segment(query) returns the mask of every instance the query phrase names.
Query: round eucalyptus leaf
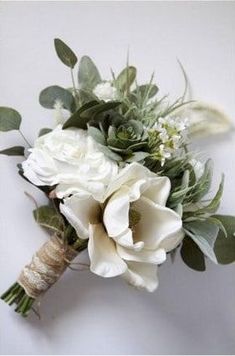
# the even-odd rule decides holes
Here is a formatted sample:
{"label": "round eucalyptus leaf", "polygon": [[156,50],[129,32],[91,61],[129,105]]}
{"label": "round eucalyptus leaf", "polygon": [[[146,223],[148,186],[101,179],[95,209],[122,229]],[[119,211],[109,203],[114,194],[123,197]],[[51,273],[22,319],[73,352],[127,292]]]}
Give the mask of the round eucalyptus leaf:
{"label": "round eucalyptus leaf", "polygon": [[64,108],[70,111],[71,111],[74,105],[74,98],[70,91],[67,90],[59,86],[53,85],[55,86],[50,86],[41,91],[39,98],[39,101],[42,106],[49,109],[54,109],[55,105],[57,101],[61,102]]}
{"label": "round eucalyptus leaf", "polygon": [[15,110],[11,108],[5,107],[0,107],[0,131],[6,132],[8,131],[15,130],[19,130],[21,122],[21,115]]}
{"label": "round eucalyptus leaf", "polygon": [[215,215],[213,217],[220,221],[223,225],[226,231],[227,235],[227,237],[225,236],[223,231],[221,229],[216,240],[214,249],[217,260],[219,264],[229,264],[235,262],[235,217],[233,216]]}
{"label": "round eucalyptus leaf", "polygon": [[185,237],[183,241],[183,244],[180,252],[182,258],[186,265],[190,267],[192,269],[199,271],[205,271],[206,268],[205,263],[205,258],[203,254],[194,241],[187,237]]}
{"label": "round eucalyptus leaf", "polygon": [[96,66],[90,57],[87,56],[83,56],[80,61],[79,65],[78,76],[78,80],[80,89],[90,90],[92,91],[95,87],[95,86],[101,82],[101,77],[99,72]]}

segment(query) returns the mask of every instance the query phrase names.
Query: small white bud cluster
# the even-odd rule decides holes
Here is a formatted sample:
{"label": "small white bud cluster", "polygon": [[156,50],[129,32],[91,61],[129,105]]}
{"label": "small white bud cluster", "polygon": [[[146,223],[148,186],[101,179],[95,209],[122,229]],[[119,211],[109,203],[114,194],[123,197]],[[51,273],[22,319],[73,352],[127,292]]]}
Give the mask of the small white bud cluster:
{"label": "small white bud cluster", "polygon": [[162,167],[165,163],[166,159],[171,158],[173,152],[178,149],[181,145],[184,138],[184,131],[188,128],[189,124],[189,120],[187,118],[173,117],[168,116],[166,117],[160,117],[157,123],[155,123],[151,130],[158,131],[158,138],[161,142],[159,146],[159,154],[161,162]]}
{"label": "small white bud cluster", "polygon": [[100,100],[109,101],[116,100],[117,98],[117,89],[114,87],[113,87],[111,83],[107,81],[108,82],[104,82],[97,85],[93,91],[93,92]]}

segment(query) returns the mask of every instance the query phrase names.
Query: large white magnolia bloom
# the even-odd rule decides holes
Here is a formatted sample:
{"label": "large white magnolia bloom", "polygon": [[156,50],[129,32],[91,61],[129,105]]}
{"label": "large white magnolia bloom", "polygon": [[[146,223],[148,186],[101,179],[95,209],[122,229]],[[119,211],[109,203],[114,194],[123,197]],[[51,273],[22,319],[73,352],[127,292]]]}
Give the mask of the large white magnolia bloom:
{"label": "large white magnolia bloom", "polygon": [[131,284],[139,288],[144,288],[150,291],[154,291],[158,285],[156,272],[157,266],[166,260],[166,253],[176,247],[183,238],[182,223],[180,216],[165,206],[170,192],[170,180],[166,177],[159,177],[138,163],[134,163],[125,167],[110,183],[102,203],[97,202],[93,197],[81,197],[76,195],[66,198],[60,206],[61,211],[75,229],[79,237],[83,239],[88,239],[88,249],[91,271],[98,275],[105,277],[112,277],[121,275]]}
{"label": "large white magnolia bloom", "polygon": [[61,198],[70,194],[76,193],[80,195],[92,194],[97,199],[101,199],[109,182],[118,172],[118,167],[116,163],[108,158],[99,150],[99,146],[91,137],[87,135],[87,131],[75,128],[71,129],[62,130],[62,126],[59,126],[51,132],[42,136],[36,140],[34,148],[30,149],[30,154],[26,161],[24,161],[22,165],[25,177],[38,186],[42,186],[46,185],[51,186],[57,185],[56,190],[57,196]]}

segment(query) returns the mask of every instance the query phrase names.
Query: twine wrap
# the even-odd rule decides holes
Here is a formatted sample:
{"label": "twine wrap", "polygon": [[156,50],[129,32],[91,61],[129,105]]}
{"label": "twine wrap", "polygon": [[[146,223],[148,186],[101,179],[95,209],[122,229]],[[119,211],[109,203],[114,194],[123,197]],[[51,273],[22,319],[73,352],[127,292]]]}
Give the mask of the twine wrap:
{"label": "twine wrap", "polygon": [[78,252],[73,249],[69,246],[64,244],[57,236],[52,236],[36,253],[33,257],[29,265],[26,265],[22,271],[18,279],[18,283],[23,287],[27,295],[35,299],[46,292],[61,276],[64,272],[72,260],[77,256]]}

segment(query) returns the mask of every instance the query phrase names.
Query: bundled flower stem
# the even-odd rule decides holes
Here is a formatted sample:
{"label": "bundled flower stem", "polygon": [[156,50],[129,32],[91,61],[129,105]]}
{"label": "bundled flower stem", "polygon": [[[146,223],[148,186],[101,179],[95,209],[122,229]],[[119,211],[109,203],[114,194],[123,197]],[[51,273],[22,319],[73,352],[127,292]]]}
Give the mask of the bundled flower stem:
{"label": "bundled flower stem", "polygon": [[16,308],[15,311],[25,317],[27,316],[32,308],[34,303],[37,298],[42,296],[53,284],[57,282],[67,268],[80,251],[86,247],[86,242],[80,243],[82,242],[77,241],[71,246],[70,246],[56,235],[53,235],[36,253],[33,257],[29,265],[25,266],[18,279],[0,298],[10,305],[16,304]]}

